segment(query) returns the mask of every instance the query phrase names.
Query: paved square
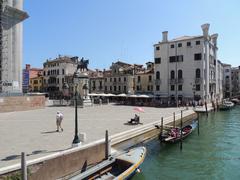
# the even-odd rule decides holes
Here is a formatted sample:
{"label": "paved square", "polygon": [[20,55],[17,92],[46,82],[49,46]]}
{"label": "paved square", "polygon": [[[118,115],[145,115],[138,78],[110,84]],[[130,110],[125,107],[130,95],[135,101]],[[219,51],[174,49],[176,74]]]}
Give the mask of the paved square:
{"label": "paved square", "polygon": [[[48,107],[41,109],[28,111],[4,113],[0,113],[0,168],[20,162],[19,156],[23,151],[28,154],[27,159],[31,159],[70,148],[74,135],[74,107]],[[123,125],[131,118],[133,118],[135,113],[132,106],[123,106],[110,104],[106,105],[82,108],[78,108],[78,112],[79,132],[85,132],[87,136],[87,140],[86,143],[103,138],[105,135],[105,130],[109,130],[109,134],[111,135],[130,129],[141,126],[142,125]],[[181,109],[179,108],[165,108],[143,107],[145,111],[144,113],[140,113],[140,121],[145,124],[159,120],[163,117],[172,116],[173,112],[179,113]],[[64,115],[64,119],[62,124],[64,131],[62,132],[56,132],[56,121],[55,119],[57,111],[61,111]]]}

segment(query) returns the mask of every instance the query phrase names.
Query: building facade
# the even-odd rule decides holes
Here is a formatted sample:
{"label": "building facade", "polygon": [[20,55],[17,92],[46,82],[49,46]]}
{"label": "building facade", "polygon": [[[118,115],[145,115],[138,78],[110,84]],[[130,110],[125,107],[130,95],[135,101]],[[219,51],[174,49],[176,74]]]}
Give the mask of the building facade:
{"label": "building facade", "polygon": [[240,94],[240,65],[239,67],[235,67],[231,69],[231,76],[232,92],[232,97],[238,96],[239,98]]}
{"label": "building facade", "polygon": [[[77,68],[78,58],[79,57],[60,56],[59,54],[59,57],[53,60],[46,60],[46,61],[43,65],[43,86],[44,92],[48,93],[50,98],[59,99],[63,97],[64,91],[63,93],[64,85],[65,83],[69,83],[68,86],[69,86],[74,83],[72,83],[73,75]],[[73,90],[73,87],[67,87],[71,90]]]}
{"label": "building facade", "polygon": [[153,93],[153,89],[155,85],[154,77],[154,63],[150,62],[146,62],[147,68],[143,68],[143,69],[137,72],[136,73],[134,78],[136,87],[135,90],[135,94],[148,94],[152,95]]}
{"label": "building facade", "polygon": [[224,98],[231,98],[232,92],[232,75],[231,71],[232,69],[230,64],[223,64],[223,69],[224,73],[223,78],[223,84]]}
{"label": "building facade", "polygon": [[220,98],[219,85],[218,83],[219,81],[217,74],[219,74],[218,70],[217,51],[218,50],[217,43],[217,34],[209,35],[209,24],[205,24],[201,26],[203,34],[198,36],[185,36],[171,40],[168,40],[168,32],[166,31],[162,33],[163,37],[162,41],[154,45],[154,56],[155,60],[154,77],[155,83],[154,94],[164,101],[170,101],[173,103],[178,103],[178,101],[190,101],[194,99],[198,101],[199,100],[210,101],[215,99]]}
{"label": "building facade", "polygon": [[28,14],[23,11],[23,0],[0,0],[0,93],[22,93],[22,48],[23,32],[22,21],[28,18]]}
{"label": "building facade", "polygon": [[93,71],[88,73],[89,75],[89,92],[92,93],[104,93],[105,91],[105,79],[103,75],[103,71],[96,69],[96,71]]}
{"label": "building facade", "polygon": [[[25,70],[24,68],[23,70],[23,74],[22,89],[23,93],[27,93],[33,91],[33,89],[34,89],[32,85],[34,85],[29,81],[32,79],[37,78],[41,79],[43,75],[43,69],[39,68],[31,68],[31,65],[30,64],[26,64]],[[41,86],[41,91],[43,90]]]}
{"label": "building facade", "polygon": [[39,76],[31,78],[30,77],[30,81],[29,92],[43,92],[43,76]]}

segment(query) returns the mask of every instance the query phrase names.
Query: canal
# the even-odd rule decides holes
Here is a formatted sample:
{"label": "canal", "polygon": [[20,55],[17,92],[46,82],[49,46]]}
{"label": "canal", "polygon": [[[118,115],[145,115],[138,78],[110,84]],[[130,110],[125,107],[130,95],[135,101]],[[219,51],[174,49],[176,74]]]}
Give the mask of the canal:
{"label": "canal", "polygon": [[240,179],[240,105],[229,111],[213,113],[210,113],[207,118],[204,114],[200,116],[200,134],[198,137],[197,129],[188,137],[184,140],[182,153],[180,151],[179,144],[161,144],[156,140],[147,143],[146,146],[148,151],[147,156],[141,168],[142,172],[133,177],[134,180],[138,180],[147,179],[151,180],[168,179],[185,179],[218,180],[231,180]]}

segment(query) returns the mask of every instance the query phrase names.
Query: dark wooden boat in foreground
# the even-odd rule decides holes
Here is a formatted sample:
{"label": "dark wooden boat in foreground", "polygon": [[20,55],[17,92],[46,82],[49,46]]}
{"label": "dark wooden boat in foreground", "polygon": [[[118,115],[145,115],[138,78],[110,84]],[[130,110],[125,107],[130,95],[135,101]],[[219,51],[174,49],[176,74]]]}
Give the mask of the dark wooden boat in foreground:
{"label": "dark wooden boat in foreground", "polygon": [[144,147],[135,147],[137,148],[133,148],[128,151],[126,151],[115,157],[110,157],[109,159],[102,162],[97,165],[90,168],[84,172],[75,176],[69,179],[74,180],[78,180],[83,179],[90,180],[94,179],[101,180],[115,180],[119,179],[124,180],[122,179],[127,179],[134,175],[144,160],[146,155],[146,148]]}
{"label": "dark wooden boat in foreground", "polygon": [[[179,128],[171,128],[167,134],[161,136],[160,139],[162,142],[171,143],[175,143],[180,141],[181,139],[181,129]],[[197,125],[198,125],[197,121],[193,121],[192,124],[187,125],[182,128],[182,139],[186,138],[186,137],[192,133],[195,128],[196,130]]]}

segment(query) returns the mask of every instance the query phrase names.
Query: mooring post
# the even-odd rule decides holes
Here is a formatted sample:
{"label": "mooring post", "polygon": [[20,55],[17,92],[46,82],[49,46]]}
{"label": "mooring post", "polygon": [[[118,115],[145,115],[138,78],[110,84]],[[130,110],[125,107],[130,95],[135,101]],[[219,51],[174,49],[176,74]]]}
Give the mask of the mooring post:
{"label": "mooring post", "polygon": [[161,117],[161,123],[160,136],[160,141],[162,141],[163,131],[163,117]]}
{"label": "mooring post", "polygon": [[108,159],[109,155],[109,143],[108,130],[106,130],[105,137],[105,159]]}
{"label": "mooring post", "polygon": [[199,113],[197,113],[197,117],[198,127],[198,136],[200,133],[200,124]]}
{"label": "mooring post", "polygon": [[175,112],[173,112],[173,126],[175,129]]}
{"label": "mooring post", "polygon": [[181,119],[180,132],[181,133],[180,136],[180,149],[182,152],[182,131],[183,121],[182,123],[183,117],[183,111],[181,111]]}
{"label": "mooring post", "polygon": [[205,100],[205,104],[206,114],[208,117],[208,112],[207,103]]}
{"label": "mooring post", "polygon": [[27,180],[27,172],[26,159],[25,152],[22,152],[21,155],[21,176],[22,180]]}

